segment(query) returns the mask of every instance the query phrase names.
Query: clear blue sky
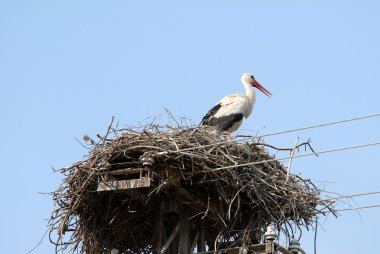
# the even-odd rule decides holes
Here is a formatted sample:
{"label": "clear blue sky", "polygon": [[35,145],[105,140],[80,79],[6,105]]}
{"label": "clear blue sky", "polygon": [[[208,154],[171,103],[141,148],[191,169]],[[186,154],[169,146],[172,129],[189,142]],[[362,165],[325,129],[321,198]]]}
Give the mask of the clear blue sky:
{"label": "clear blue sky", "polygon": [[[270,99],[259,93],[253,115],[243,124],[241,133],[253,134],[265,127],[264,133],[379,112],[380,28],[380,1],[374,1],[115,1],[32,1],[0,0],[0,132],[2,136],[0,150],[0,225],[1,253],[25,253],[34,247],[44,234],[52,208],[51,196],[38,193],[54,191],[60,183],[61,176],[52,173],[51,167],[60,168],[81,160],[86,152],[74,139],[103,133],[113,115],[124,125],[135,125],[146,117],[164,113],[163,107],[167,108],[175,115],[186,116],[197,122],[214,103],[226,94],[243,91],[239,78],[243,72],[250,72],[275,95]],[[343,194],[380,190],[379,147],[364,149],[294,160],[293,170],[316,181],[326,181],[325,188]],[[353,212],[342,212],[340,218],[327,217],[318,233],[318,253],[371,253],[378,241],[380,208]],[[315,149],[319,150],[380,140],[380,119],[373,119],[339,126],[318,129],[267,138],[267,142],[280,146],[292,146],[298,134],[302,141],[311,138]],[[301,244],[312,254],[313,232],[304,234]],[[54,248],[46,238],[34,253],[53,253]],[[358,205],[380,204],[379,196],[356,199]]]}

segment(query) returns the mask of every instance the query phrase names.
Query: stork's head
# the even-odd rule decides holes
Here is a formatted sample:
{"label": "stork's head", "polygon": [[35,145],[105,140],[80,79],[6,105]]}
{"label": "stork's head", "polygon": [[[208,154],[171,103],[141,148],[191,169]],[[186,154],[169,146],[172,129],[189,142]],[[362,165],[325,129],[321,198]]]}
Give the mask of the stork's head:
{"label": "stork's head", "polygon": [[272,95],[271,93],[258,82],[251,73],[246,73],[242,75],[241,80],[243,84],[249,84],[256,88],[262,92],[269,97],[273,96]]}

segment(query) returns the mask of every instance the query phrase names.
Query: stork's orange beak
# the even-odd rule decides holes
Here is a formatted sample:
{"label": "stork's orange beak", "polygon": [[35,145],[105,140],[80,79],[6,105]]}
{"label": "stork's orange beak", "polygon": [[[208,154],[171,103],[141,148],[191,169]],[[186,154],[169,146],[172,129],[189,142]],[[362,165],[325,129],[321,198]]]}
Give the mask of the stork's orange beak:
{"label": "stork's orange beak", "polygon": [[258,81],[255,80],[250,84],[260,90],[262,92],[269,97],[273,96],[272,95],[266,88],[261,85]]}

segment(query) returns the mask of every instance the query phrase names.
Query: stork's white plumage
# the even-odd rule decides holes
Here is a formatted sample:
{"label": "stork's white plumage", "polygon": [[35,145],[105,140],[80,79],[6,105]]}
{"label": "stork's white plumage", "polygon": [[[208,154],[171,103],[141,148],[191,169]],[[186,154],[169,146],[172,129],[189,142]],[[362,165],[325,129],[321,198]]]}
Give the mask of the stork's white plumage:
{"label": "stork's white plumage", "polygon": [[237,130],[241,126],[243,119],[243,117],[247,118],[252,112],[254,104],[256,99],[256,95],[253,87],[255,87],[268,96],[272,96],[272,94],[267,90],[257,81],[255,79],[252,74],[248,73],[242,74],[241,80],[246,90],[246,94],[232,94],[225,97],[216,104],[202,119],[201,124],[204,125],[214,126],[221,130],[226,131],[232,132]]}

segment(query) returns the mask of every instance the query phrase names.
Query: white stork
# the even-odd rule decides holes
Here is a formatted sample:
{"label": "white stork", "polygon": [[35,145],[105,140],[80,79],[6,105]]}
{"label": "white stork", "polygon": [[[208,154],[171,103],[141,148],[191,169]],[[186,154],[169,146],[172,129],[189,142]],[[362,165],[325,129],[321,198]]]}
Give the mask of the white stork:
{"label": "white stork", "polygon": [[208,112],[202,119],[201,124],[204,125],[214,126],[221,130],[231,132],[236,131],[240,127],[242,123],[243,117],[248,118],[251,113],[252,112],[256,97],[253,87],[255,87],[269,97],[273,95],[267,90],[257,81],[255,79],[252,74],[248,73],[242,74],[241,80],[246,90],[246,94],[233,94],[226,96],[221,100],[211,109]]}

